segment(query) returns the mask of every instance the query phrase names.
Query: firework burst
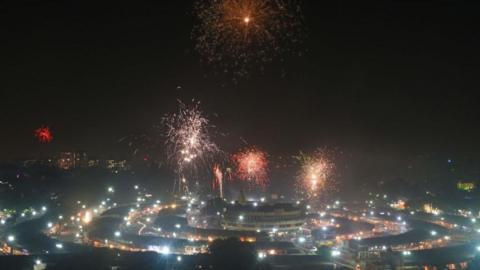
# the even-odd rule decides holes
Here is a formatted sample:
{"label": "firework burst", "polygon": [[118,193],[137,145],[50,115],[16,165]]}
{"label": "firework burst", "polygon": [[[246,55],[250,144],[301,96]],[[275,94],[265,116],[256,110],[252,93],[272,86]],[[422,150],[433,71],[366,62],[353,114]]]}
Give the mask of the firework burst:
{"label": "firework burst", "polygon": [[297,186],[300,192],[305,195],[310,199],[318,197],[324,191],[332,187],[333,183],[332,177],[334,169],[334,165],[327,150],[318,150],[310,156],[301,152],[296,158],[299,160],[301,166],[297,178]]}
{"label": "firework burst", "polygon": [[245,75],[252,66],[273,60],[277,56],[291,50],[293,44],[300,42],[302,18],[298,3],[294,0],[198,0],[195,6],[196,13],[198,18],[198,23],[194,30],[194,36],[197,42],[196,49],[205,58],[207,63],[217,65],[227,73],[232,73],[238,75]]}
{"label": "firework burst", "polygon": [[213,168],[213,173],[215,178],[214,178],[212,190],[216,190],[218,187],[219,191],[220,198],[223,198],[223,173],[220,166],[221,165],[215,164]]}
{"label": "firework burst", "polygon": [[236,176],[240,179],[248,182],[250,185],[264,188],[268,182],[268,177],[267,173],[268,169],[268,161],[267,154],[264,152],[255,148],[250,148],[245,150],[244,150],[237,153],[232,156],[232,160],[236,167]]}
{"label": "firework burst", "polygon": [[53,135],[49,127],[47,126],[43,126],[34,130],[34,135],[37,140],[41,143],[50,143],[53,139]]}
{"label": "firework burst", "polygon": [[207,165],[211,159],[214,153],[218,152],[218,146],[212,142],[208,131],[212,127],[209,123],[209,120],[203,116],[199,102],[194,102],[189,106],[179,101],[179,109],[177,113],[165,116],[162,121],[166,127],[166,139],[165,143],[167,149],[168,157],[176,167],[180,176],[179,190],[183,184],[184,188],[187,186],[186,179],[187,174],[195,172],[199,166]]}

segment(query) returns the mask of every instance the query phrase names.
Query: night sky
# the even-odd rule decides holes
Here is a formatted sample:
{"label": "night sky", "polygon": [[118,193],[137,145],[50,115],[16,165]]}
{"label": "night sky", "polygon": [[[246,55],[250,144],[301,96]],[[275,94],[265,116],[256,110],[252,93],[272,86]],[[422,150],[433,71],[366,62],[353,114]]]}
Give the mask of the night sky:
{"label": "night sky", "polygon": [[[95,154],[120,154],[129,152],[116,141],[121,137],[145,132],[160,122],[162,115],[176,110],[176,99],[200,99],[203,108],[219,131],[227,135],[218,139],[229,152],[242,145],[241,138],[275,155],[290,155],[301,149],[308,151],[318,146],[338,147],[344,152],[361,160],[365,157],[376,165],[388,160],[392,163],[407,163],[410,157],[429,156],[441,160],[449,158],[470,159],[477,165],[480,143],[480,108],[476,92],[479,88],[479,25],[475,20],[480,6],[463,1],[333,1],[303,0],[306,34],[302,57],[294,53],[282,56],[283,62],[267,64],[263,74],[256,72],[236,82],[202,63],[191,36],[194,19],[191,1],[91,1],[6,1],[0,4],[0,118],[1,124],[0,159],[9,159],[35,156],[40,152],[67,149],[80,149]],[[33,139],[33,130],[43,124],[53,127],[55,139],[50,145],[40,145]]]}

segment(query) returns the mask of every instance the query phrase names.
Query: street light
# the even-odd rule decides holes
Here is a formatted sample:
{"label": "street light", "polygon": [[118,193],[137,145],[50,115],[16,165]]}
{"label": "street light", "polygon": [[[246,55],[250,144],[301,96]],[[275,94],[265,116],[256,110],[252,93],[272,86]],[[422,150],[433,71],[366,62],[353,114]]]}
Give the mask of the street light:
{"label": "street light", "polygon": [[341,252],[338,250],[332,250],[331,255],[333,257],[337,257],[341,255]]}
{"label": "street light", "polygon": [[170,254],[170,247],[166,246],[163,246],[160,252],[161,253],[166,255]]}
{"label": "street light", "polygon": [[14,242],[15,240],[15,236],[11,235],[10,234],[7,238],[7,241],[10,242]]}

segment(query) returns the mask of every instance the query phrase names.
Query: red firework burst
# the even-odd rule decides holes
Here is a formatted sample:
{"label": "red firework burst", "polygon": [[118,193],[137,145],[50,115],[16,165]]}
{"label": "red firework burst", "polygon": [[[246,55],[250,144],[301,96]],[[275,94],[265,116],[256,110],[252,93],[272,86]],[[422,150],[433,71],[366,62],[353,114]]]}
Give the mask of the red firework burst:
{"label": "red firework burst", "polygon": [[264,152],[255,148],[250,148],[233,155],[232,159],[236,166],[236,176],[240,179],[248,182],[256,186],[265,187],[268,181],[268,177],[267,173],[268,167],[268,161],[267,154]]}
{"label": "red firework burst", "polygon": [[39,128],[38,127],[35,131],[34,129],[34,135],[37,140],[41,143],[49,143],[53,140],[53,136],[51,131],[49,127],[47,126],[43,126]]}

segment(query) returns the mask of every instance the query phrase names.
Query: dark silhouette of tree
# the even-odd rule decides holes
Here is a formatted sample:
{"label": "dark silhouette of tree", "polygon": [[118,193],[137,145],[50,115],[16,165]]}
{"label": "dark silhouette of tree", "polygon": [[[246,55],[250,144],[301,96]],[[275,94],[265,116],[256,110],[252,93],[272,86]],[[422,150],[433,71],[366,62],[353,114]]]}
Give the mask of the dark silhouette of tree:
{"label": "dark silhouette of tree", "polygon": [[225,240],[215,240],[209,247],[210,252],[212,257],[212,263],[213,269],[218,270],[228,269],[231,270],[244,270],[255,269],[256,263],[256,253],[254,247],[250,244],[244,243],[240,241],[236,238],[230,238]]}

